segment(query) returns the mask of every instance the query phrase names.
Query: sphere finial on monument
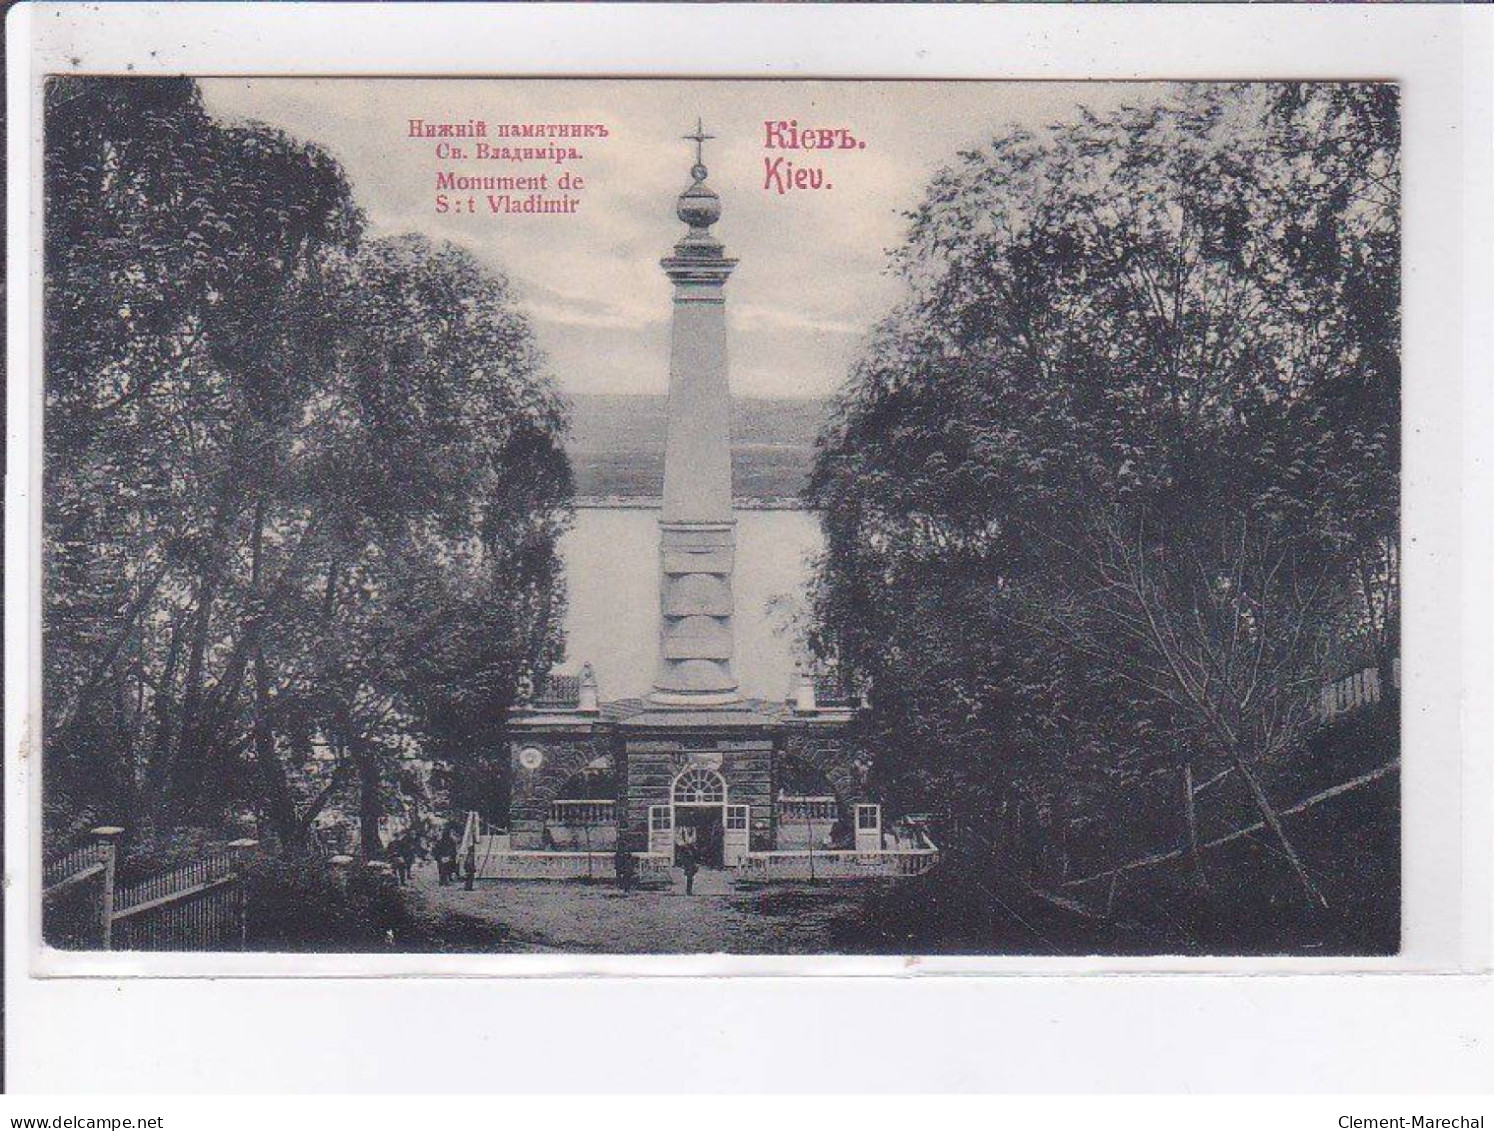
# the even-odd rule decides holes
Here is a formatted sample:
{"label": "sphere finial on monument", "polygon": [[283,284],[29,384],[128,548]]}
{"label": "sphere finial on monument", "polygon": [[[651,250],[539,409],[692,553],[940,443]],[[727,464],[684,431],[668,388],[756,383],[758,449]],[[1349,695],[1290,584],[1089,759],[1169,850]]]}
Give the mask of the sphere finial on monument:
{"label": "sphere finial on monument", "polygon": [[695,133],[684,135],[684,140],[694,141],[696,149],[695,161],[690,171],[692,182],[677,199],[676,210],[678,217],[691,228],[690,238],[700,240],[708,237],[708,228],[720,218],[721,206],[719,196],[705,183],[709,172],[704,162],[703,146],[705,141],[714,139],[714,135],[705,134],[702,122],[698,117]]}

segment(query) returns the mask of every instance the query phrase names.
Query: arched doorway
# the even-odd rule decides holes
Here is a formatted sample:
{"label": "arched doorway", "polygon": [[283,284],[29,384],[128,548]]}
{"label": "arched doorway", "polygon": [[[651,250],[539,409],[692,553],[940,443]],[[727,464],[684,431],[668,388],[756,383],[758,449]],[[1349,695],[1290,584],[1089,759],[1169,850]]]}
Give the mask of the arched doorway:
{"label": "arched doorway", "polygon": [[617,840],[616,796],[617,786],[611,756],[602,756],[592,760],[564,781],[547,807],[542,848],[565,851],[613,851]]}
{"label": "arched doorway", "polygon": [[726,783],[720,774],[704,766],[689,766],[674,779],[671,788],[671,812],[676,856],[682,847],[689,846],[695,851],[697,860],[703,867],[724,867],[728,798]]}
{"label": "arched doorway", "polygon": [[853,819],[856,795],[848,796],[843,781],[834,780],[820,764],[798,753],[785,753],[780,759],[775,783],[774,806],[777,848],[784,850],[835,849],[851,848],[854,842]]}

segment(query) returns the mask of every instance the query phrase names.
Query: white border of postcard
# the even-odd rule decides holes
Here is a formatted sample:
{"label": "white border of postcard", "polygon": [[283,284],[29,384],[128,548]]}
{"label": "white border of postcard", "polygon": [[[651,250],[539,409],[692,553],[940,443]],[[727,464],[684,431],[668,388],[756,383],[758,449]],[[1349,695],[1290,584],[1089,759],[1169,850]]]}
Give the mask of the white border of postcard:
{"label": "white border of postcard", "polygon": [[[102,1000],[95,983],[50,975],[105,977],[116,991],[166,1010],[154,1033],[184,1005],[178,989],[250,1016],[290,992],[347,1009],[337,1029],[379,998],[395,1009],[410,975],[624,975],[606,993],[640,1006],[650,995],[638,975],[794,977],[759,991],[748,1013],[814,974],[857,975],[947,988],[936,997],[957,1013],[980,982],[940,976],[980,973],[1063,976],[1046,984],[1072,994],[1087,981],[1137,987],[1138,979],[1093,979],[1096,974],[1276,975],[1416,972],[1467,975],[1488,970],[1491,912],[1490,727],[1490,472],[1481,455],[1492,435],[1488,326],[1474,312],[1490,308],[1489,152],[1490,25],[1486,11],[1462,7],[1008,6],[981,7],[433,5],[18,5],[8,17],[10,299],[6,594],[6,998],[13,1016],[77,1016],[72,1045],[89,1045],[81,1002]],[[1402,954],[1389,958],[955,958],[524,955],[520,956],[171,954],[62,954],[42,950],[32,908],[39,847],[34,741],[39,679],[40,159],[40,80],[47,71],[136,74],[570,76],[961,78],[1386,78],[1403,84],[1405,190],[1405,512],[1404,933]],[[326,981],[299,990],[244,981],[181,982],[222,976],[383,979],[356,998]],[[61,1069],[44,1067],[64,1038],[49,1025],[23,1063],[55,1082]],[[1165,1008],[1197,979],[1148,979],[1154,990],[1137,1009]],[[475,983],[424,981],[418,993],[456,1013],[464,1007],[447,989]],[[509,984],[510,1006],[524,1010],[541,987]],[[288,1033],[275,1052],[316,1047],[305,1034]],[[722,982],[694,982],[696,998],[711,992],[742,999]],[[810,995],[845,998],[837,980]],[[1403,1006],[1409,1038],[1420,1006]],[[683,1033],[700,1019],[673,1014]]]}

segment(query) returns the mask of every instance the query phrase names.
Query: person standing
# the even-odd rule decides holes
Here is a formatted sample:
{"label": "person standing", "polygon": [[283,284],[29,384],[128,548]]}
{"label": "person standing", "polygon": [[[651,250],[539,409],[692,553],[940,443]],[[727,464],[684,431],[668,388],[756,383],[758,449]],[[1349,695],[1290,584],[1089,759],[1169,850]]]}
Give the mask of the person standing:
{"label": "person standing", "polygon": [[438,871],[438,884],[443,887],[454,881],[457,873],[457,855],[458,847],[450,825],[446,825],[435,847],[434,853]]}
{"label": "person standing", "polygon": [[475,838],[468,845],[465,855],[464,866],[465,878],[464,889],[471,892],[474,888],[474,882],[476,870],[476,845]]}
{"label": "person standing", "polygon": [[408,881],[408,866],[406,862],[406,833],[402,832],[393,837],[385,851],[386,858],[398,884],[403,887]]}
{"label": "person standing", "polygon": [[413,875],[413,868],[420,851],[420,839],[414,829],[407,829],[402,835],[398,842],[398,850],[400,881],[402,885],[407,884]]}
{"label": "person standing", "polygon": [[685,875],[686,883],[686,896],[693,895],[693,884],[695,876],[699,869],[699,862],[695,846],[687,843],[681,850],[681,858],[680,862]]}

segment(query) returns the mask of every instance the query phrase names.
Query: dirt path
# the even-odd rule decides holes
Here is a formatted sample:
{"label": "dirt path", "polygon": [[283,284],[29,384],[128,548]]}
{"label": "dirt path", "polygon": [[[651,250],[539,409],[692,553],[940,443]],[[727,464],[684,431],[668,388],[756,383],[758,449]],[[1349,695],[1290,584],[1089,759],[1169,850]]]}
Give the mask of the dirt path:
{"label": "dirt path", "polygon": [[609,883],[588,884],[535,881],[480,881],[471,893],[459,885],[438,887],[433,868],[418,868],[412,886],[434,914],[476,920],[501,927],[506,933],[505,951],[518,952],[662,953],[729,953],[764,954],[833,952],[832,927],[856,918],[864,892],[860,884],[788,884],[737,891],[728,872],[703,870],[696,878],[695,894],[686,896],[681,875],[670,889],[623,893]]}

